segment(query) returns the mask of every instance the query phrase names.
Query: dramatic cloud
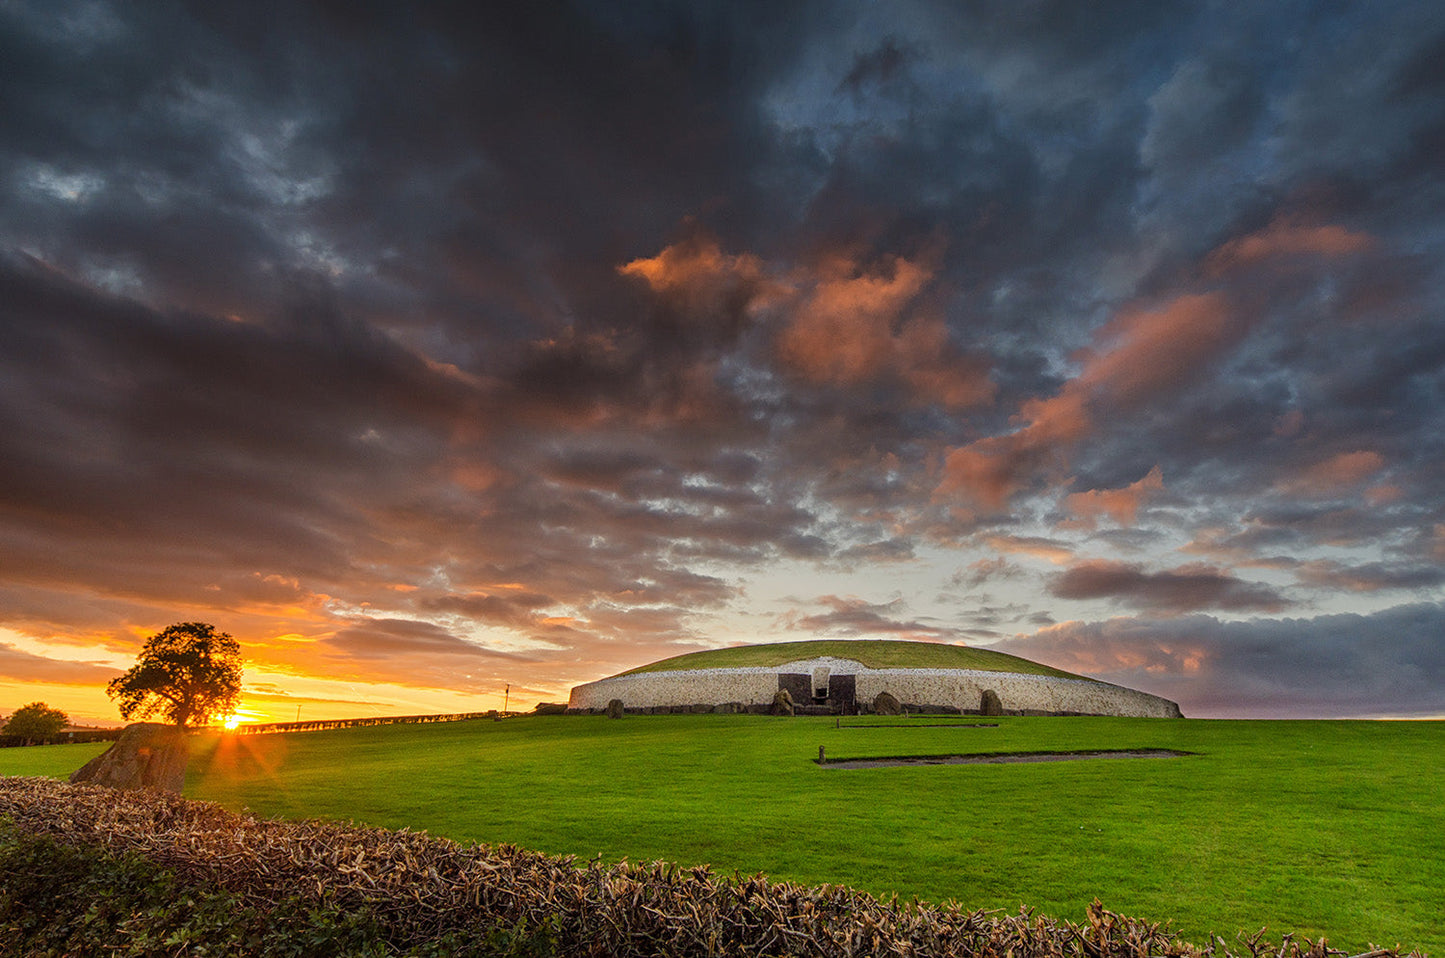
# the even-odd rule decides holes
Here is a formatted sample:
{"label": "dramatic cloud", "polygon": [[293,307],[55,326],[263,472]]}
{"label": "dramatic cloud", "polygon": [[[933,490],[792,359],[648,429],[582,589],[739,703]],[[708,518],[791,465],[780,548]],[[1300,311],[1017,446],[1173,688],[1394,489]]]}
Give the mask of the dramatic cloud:
{"label": "dramatic cloud", "polygon": [[[963,640],[1058,628],[1105,648],[1134,621],[1155,634],[1208,614],[1222,636],[1207,659],[1220,675],[1271,643],[1302,657],[1310,638],[1281,614],[1422,628],[1445,583],[1445,246],[1439,157],[1445,120],[1445,13],[1436,2],[1394,0],[1365,9],[1305,2],[1266,8],[1103,2],[1081,18],[1064,5],[627,3],[555,0],[519,5],[281,3],[136,5],[100,0],[0,4],[0,708],[52,696],[81,716],[115,717],[102,685],[151,633],[174,621],[208,620],[242,640],[254,711],[460,710],[565,698],[568,686],[682,651],[813,634]],[[1415,713],[1437,700],[1323,633],[1317,649],[1370,673],[1362,684]],[[1149,659],[1186,693],[1195,658]],[[1304,668],[1279,700],[1310,712]],[[1211,708],[1229,711],[1228,685],[1209,686]]]}
{"label": "dramatic cloud", "polygon": [[1434,637],[1445,624],[1445,606],[1429,603],[1403,606],[1368,615],[1332,615],[1313,618],[1226,622],[1202,615],[1170,620],[1112,619],[1098,623],[1063,622],[997,648],[1170,697],[1180,703],[1186,715],[1259,717],[1310,716],[1437,716],[1445,711],[1445,655]]}
{"label": "dramatic cloud", "polygon": [[0,642],[0,678],[22,682],[44,682],[65,685],[88,685],[107,682],[121,674],[121,670],[110,668],[99,663],[63,660],[28,653]]}
{"label": "dramatic cloud", "polygon": [[1241,580],[1225,570],[1202,564],[1191,564],[1158,572],[1150,572],[1135,564],[1104,560],[1092,560],[1076,564],[1053,578],[1049,591],[1057,597],[1069,599],[1088,599],[1105,598],[1118,600],[1145,610],[1175,614],[1211,608],[1235,611],[1279,611],[1290,604],[1273,589]]}
{"label": "dramatic cloud", "polygon": [[906,609],[901,599],[879,604],[871,604],[854,597],[823,596],[815,600],[815,604],[827,607],[829,611],[810,614],[791,612],[781,617],[780,622],[785,628],[833,637],[877,637],[922,640],[954,639],[961,631],[920,621],[904,621],[895,617]]}
{"label": "dramatic cloud", "polygon": [[1146,500],[1164,489],[1163,477],[1159,467],[1155,465],[1146,476],[1125,487],[1118,489],[1090,490],[1068,495],[1066,502],[1068,509],[1082,520],[1092,525],[1100,515],[1107,515],[1121,525],[1134,525],[1139,510]]}

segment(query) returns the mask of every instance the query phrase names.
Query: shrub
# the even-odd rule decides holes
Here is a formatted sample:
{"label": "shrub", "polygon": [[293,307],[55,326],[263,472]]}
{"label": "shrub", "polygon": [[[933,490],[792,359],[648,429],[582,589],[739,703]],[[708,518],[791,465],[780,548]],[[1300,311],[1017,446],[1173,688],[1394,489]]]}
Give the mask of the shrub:
{"label": "shrub", "polygon": [[[0,949],[18,941],[18,954],[383,955],[537,958],[566,954],[692,958],[705,955],[892,956],[1011,956],[1015,958],[1126,958],[1181,956],[1227,958],[1223,940],[1200,950],[1160,926],[1122,917],[1094,904],[1083,927],[1026,912],[1010,915],[883,900],[840,886],[809,888],[752,877],[718,877],[704,867],[686,869],[663,863],[606,865],[532,853],[510,846],[463,845],[417,833],[314,822],[261,821],[159,793],[119,792],[92,786],[67,786],[49,779],[0,778],[0,813],[14,820],[0,835],[0,926],[16,929]],[[1329,958],[1326,943],[1287,937],[1275,948],[1258,936],[1243,942],[1252,958]],[[1399,952],[1381,949],[1370,958],[1391,958]]]}

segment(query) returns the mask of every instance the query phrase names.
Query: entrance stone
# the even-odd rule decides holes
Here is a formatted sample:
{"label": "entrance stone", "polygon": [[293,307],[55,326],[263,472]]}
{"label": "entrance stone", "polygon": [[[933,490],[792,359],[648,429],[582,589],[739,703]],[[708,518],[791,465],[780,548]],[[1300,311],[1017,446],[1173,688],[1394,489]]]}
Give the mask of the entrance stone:
{"label": "entrance stone", "polygon": [[775,695],[771,707],[770,714],[775,715],[782,715],[793,716],[795,713],[793,699],[787,689],[780,689]]}
{"label": "entrance stone", "polygon": [[606,708],[606,716],[611,719],[619,719],[623,717],[625,713],[624,704],[621,699],[615,698],[610,700]]}
{"label": "entrance stone", "polygon": [[92,783],[127,790],[152,789],[181,794],[188,758],[188,750],[184,731],[174,726],[155,723],[136,723],[125,728],[120,737],[111,747],[87,763],[69,777],[70,783]]}
{"label": "entrance stone", "polygon": [[985,689],[981,695],[980,714],[986,716],[1003,716],[1003,707],[998,693],[991,689]]}
{"label": "entrance stone", "polygon": [[901,704],[897,698],[884,690],[874,697],[872,707],[874,714],[886,716],[897,716],[902,714]]}

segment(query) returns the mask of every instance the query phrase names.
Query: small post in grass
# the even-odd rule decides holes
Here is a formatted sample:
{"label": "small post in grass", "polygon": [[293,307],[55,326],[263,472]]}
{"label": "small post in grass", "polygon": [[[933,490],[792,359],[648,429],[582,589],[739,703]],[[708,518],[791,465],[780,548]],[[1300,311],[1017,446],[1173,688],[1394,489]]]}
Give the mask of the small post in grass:
{"label": "small post in grass", "polygon": [[820,745],[819,750],[818,758],[818,762],[820,765],[825,764],[826,759],[825,756],[825,746]]}

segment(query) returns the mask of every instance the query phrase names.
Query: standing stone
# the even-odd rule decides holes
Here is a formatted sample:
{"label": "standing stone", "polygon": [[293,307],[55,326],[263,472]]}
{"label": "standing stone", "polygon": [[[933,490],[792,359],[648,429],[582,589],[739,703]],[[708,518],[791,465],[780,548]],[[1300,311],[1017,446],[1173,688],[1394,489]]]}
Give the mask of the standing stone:
{"label": "standing stone", "polygon": [[897,716],[902,714],[901,704],[897,698],[884,690],[874,697],[872,707],[874,714],[888,716]]}
{"label": "standing stone", "polygon": [[188,758],[188,749],[183,730],[173,726],[156,723],[136,723],[125,728],[120,737],[111,747],[87,763],[70,776],[69,782],[98,784],[120,789],[152,789],[181,794]]}
{"label": "standing stone", "polygon": [[981,694],[980,714],[986,716],[1003,716],[1003,707],[998,693],[991,689],[986,689]]}
{"label": "standing stone", "polygon": [[775,715],[782,715],[793,716],[795,713],[793,700],[787,689],[780,689],[775,695],[771,707],[770,714]]}
{"label": "standing stone", "polygon": [[620,719],[625,715],[624,705],[621,699],[615,698],[610,700],[606,708],[606,716],[611,719]]}

